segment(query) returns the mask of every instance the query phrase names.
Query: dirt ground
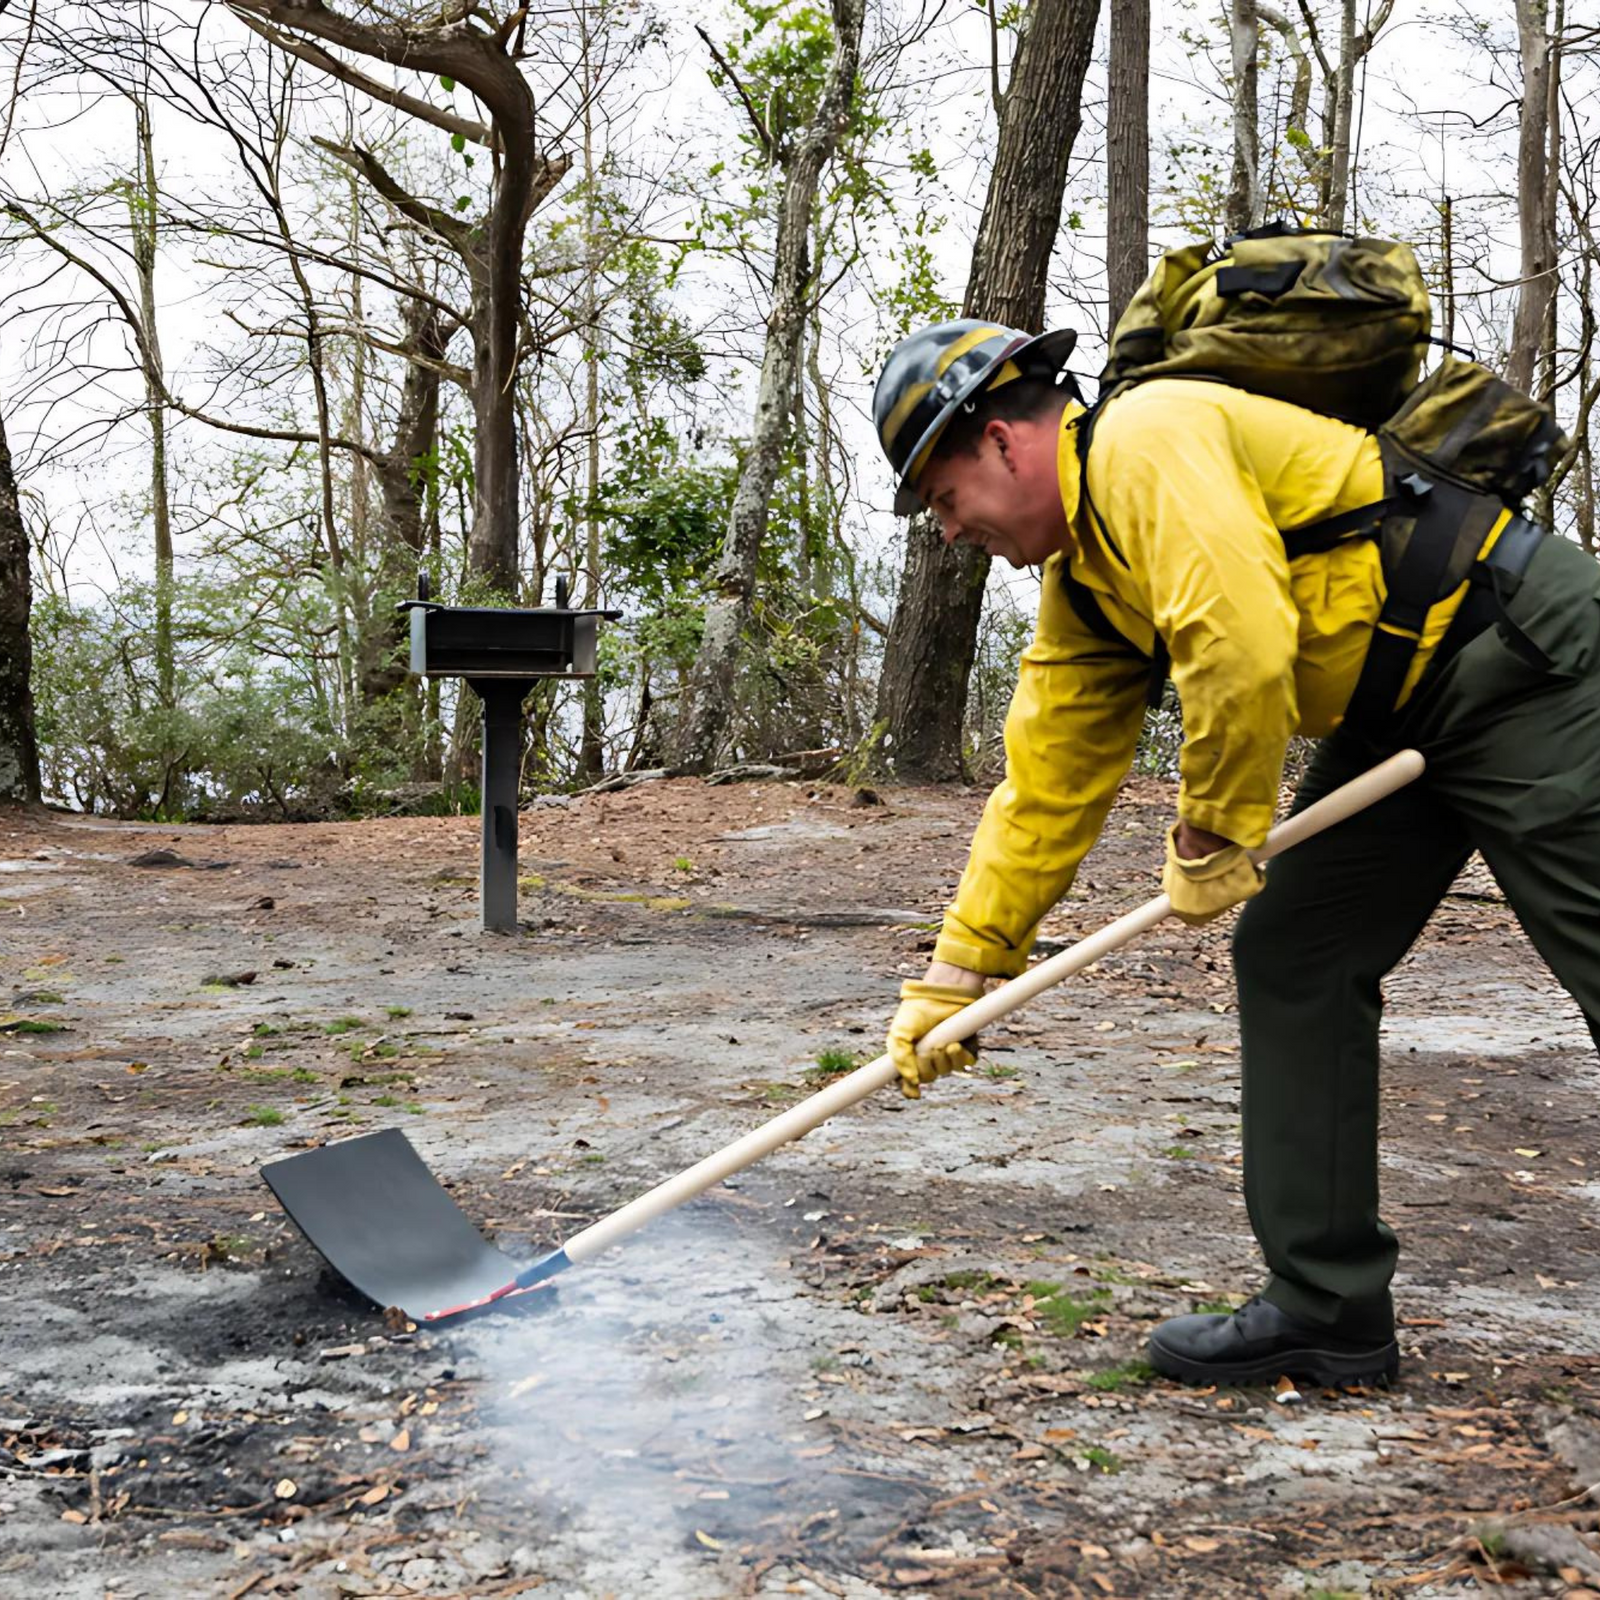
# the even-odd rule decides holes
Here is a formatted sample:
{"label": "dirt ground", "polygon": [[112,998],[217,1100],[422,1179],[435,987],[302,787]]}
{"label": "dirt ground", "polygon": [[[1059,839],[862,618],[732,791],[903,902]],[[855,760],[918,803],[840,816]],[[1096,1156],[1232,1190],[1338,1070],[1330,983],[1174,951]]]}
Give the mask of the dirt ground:
{"label": "dirt ground", "polygon": [[[1391,1392],[1201,1392],[1154,1380],[1138,1361],[1154,1321],[1243,1298],[1259,1273],[1239,1191],[1237,1052],[1225,928],[1165,927],[988,1035],[982,1067],[911,1106],[886,1093],[505,1314],[417,1330],[343,1291],[270,1198],[260,1164],[353,1132],[401,1127],[473,1221],[522,1262],[796,1100],[840,1054],[875,1055],[899,977],[921,968],[982,794],[677,781],[533,806],[522,818],[523,932],[489,937],[477,931],[475,818],[215,830],[0,818],[0,1593],[32,1596],[515,1595],[668,1599],[751,1595],[1094,1596],[1586,1595],[1600,1589],[1600,1140],[1600,1073],[1584,1028],[1481,873],[1465,877],[1390,988],[1385,1095],[1385,1211],[1401,1235],[1402,1382]],[[1135,782],[1048,935],[1067,940],[1150,896],[1172,793]]]}

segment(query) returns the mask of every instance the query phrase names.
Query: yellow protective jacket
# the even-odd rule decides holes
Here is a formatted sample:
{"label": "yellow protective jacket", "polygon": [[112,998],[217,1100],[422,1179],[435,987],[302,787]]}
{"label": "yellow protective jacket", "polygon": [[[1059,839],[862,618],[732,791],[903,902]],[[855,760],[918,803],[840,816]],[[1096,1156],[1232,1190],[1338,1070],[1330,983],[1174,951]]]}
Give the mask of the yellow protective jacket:
{"label": "yellow protective jacket", "polygon": [[[1262,842],[1273,820],[1288,739],[1295,733],[1322,736],[1337,726],[1353,690],[1385,593],[1378,542],[1361,538],[1288,563],[1280,533],[1380,500],[1384,480],[1376,439],[1357,428],[1285,403],[1212,382],[1166,378],[1141,384],[1110,402],[1096,422],[1087,467],[1090,492],[1116,550],[1109,548],[1081,490],[1076,406],[1064,414],[1057,458],[1070,547],[1046,562],[1035,637],[1024,653],[1005,728],[1006,775],[988,802],[933,957],[984,973],[1008,975],[1022,969],[1039,920],[1063,895],[1098,833],[1135,750],[1151,671],[1145,660],[1094,633],[1073,610],[1063,582],[1063,563],[1089,589],[1116,630],[1143,652],[1163,638],[1184,714],[1178,811],[1184,821],[1252,848]],[[1405,687],[1409,694],[1465,594],[1465,585],[1432,610]]]}

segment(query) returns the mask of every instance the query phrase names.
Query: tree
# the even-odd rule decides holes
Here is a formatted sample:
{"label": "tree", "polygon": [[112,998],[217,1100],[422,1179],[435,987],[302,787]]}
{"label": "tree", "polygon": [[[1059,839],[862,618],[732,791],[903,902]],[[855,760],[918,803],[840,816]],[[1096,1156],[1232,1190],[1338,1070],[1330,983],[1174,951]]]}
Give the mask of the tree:
{"label": "tree", "polygon": [[[518,569],[519,483],[514,380],[521,353],[522,252],[528,224],[535,208],[555,189],[571,163],[565,154],[540,149],[538,107],[532,87],[521,70],[528,14],[524,7],[495,17],[482,7],[446,8],[439,23],[366,22],[331,10],[319,0],[228,0],[229,9],[269,42],[372,96],[451,133],[453,139],[481,146],[494,156],[488,210],[473,223],[407,191],[372,149],[355,142],[318,141],[359,172],[397,213],[441,240],[460,257],[471,286],[470,326],[474,349],[470,394],[475,421],[472,530],[469,545],[470,570],[502,595],[515,593]],[[434,74],[448,86],[463,84],[490,113],[487,126],[378,81],[323,46],[330,45],[410,71]]]}
{"label": "tree", "polygon": [[1548,396],[1552,389],[1557,277],[1556,203],[1558,198],[1560,109],[1559,88],[1559,54],[1551,35],[1548,0],[1515,0],[1522,79],[1517,165],[1517,201],[1520,247],[1519,289],[1506,370],[1507,381],[1522,389]]}
{"label": "tree", "polygon": [[[1030,331],[1042,327],[1049,260],[1060,223],[1066,173],[1080,123],[1080,102],[1098,15],[1098,0],[1035,0],[1028,11],[1001,106],[997,149],[974,252],[963,311]],[[905,561],[879,683],[876,718],[884,733],[885,758],[902,781],[950,781],[963,775],[962,734],[967,695],[990,561],[982,552],[965,546],[944,546],[931,519],[918,516],[907,527]]]}
{"label": "tree", "polygon": [[782,175],[777,199],[778,223],[772,270],[773,293],[751,434],[735,491],[722,551],[713,577],[700,648],[685,691],[685,702],[673,746],[674,764],[685,771],[704,772],[713,765],[729,717],[740,641],[749,615],[759,557],[774,493],[793,425],[793,396],[797,385],[815,272],[808,245],[819,181],[848,126],[855,94],[865,0],[831,0],[835,48],[812,117],[789,139],[766,124],[752,103],[751,112]]}
{"label": "tree", "polygon": [[1107,234],[1108,336],[1149,270],[1149,75],[1150,19],[1149,0],[1120,0],[1111,7],[1106,157],[1108,230]]}
{"label": "tree", "polygon": [[1260,40],[1260,23],[1255,0],[1232,0],[1230,26],[1233,86],[1233,160],[1227,201],[1226,224],[1229,233],[1243,232],[1261,221],[1260,143],[1258,117],[1258,59]]}
{"label": "tree", "polygon": [[30,552],[3,422],[0,417],[0,803],[37,803],[40,798],[40,778],[31,687],[32,649],[30,630],[31,597]]}

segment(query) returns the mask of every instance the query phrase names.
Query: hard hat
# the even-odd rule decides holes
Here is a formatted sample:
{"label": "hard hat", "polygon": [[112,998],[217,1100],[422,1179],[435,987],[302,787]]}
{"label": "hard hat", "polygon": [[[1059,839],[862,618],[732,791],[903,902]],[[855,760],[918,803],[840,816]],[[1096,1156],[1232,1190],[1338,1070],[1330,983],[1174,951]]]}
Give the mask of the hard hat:
{"label": "hard hat", "polygon": [[1034,335],[978,319],[965,318],[939,323],[914,333],[896,345],[886,361],[874,393],[873,410],[880,443],[898,480],[894,513],[908,516],[922,505],[914,486],[937,440],[954,416],[984,391],[1023,376],[1058,376],[1073,349],[1078,335],[1070,329]]}

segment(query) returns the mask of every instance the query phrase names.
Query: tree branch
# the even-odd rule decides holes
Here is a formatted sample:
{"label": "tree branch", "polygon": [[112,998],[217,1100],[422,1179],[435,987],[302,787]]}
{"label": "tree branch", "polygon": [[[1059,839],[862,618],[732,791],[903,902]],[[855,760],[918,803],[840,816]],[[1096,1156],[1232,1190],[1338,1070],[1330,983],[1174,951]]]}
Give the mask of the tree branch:
{"label": "tree branch", "polygon": [[774,140],[765,123],[737,75],[719,50],[704,27],[696,23],[695,30],[705,43],[716,63],[732,83],[745,107],[763,149],[770,161],[776,159],[776,148]]}
{"label": "tree branch", "polygon": [[319,136],[313,136],[313,142],[320,148],[360,173],[394,209],[420,226],[436,234],[460,254],[466,255],[471,229],[467,224],[439,208],[417,198],[406,191],[371,152],[359,146],[339,144]]}
{"label": "tree branch", "polygon": [[384,85],[316,45],[287,34],[263,21],[240,12],[239,19],[247,28],[274,46],[372,97],[442,129],[486,148],[491,144],[491,131],[484,124],[437,107],[392,85]]}
{"label": "tree branch", "polygon": [[520,129],[526,126],[530,113],[529,89],[519,70],[491,35],[473,25],[464,11],[442,25],[423,27],[363,23],[329,10],[320,0],[226,0],[227,7],[244,21],[249,15],[407,70],[451,77],[466,85],[498,118],[504,118]]}

